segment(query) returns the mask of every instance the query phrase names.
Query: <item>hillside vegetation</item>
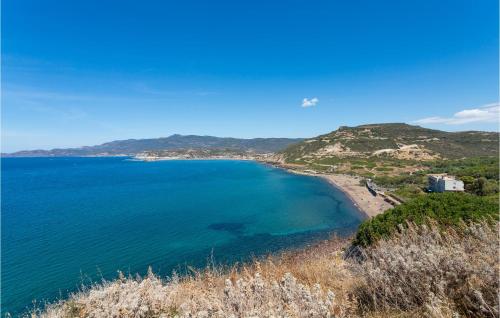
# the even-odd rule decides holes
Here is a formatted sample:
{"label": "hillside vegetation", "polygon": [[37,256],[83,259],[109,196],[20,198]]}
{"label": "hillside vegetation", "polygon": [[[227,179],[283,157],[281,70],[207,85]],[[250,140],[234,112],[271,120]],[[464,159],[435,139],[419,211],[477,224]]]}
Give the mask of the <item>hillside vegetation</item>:
{"label": "hillside vegetation", "polygon": [[376,124],[353,127],[341,127],[337,130],[290,146],[274,157],[275,161],[285,165],[291,166],[295,169],[308,169],[323,173],[335,173],[356,175],[373,181],[387,192],[403,201],[423,195],[427,187],[427,174],[450,174],[464,181],[466,192],[484,196],[495,195],[499,192],[499,133],[474,131],[460,132],[445,132],[404,124],[394,124]]}
{"label": "hillside vegetation", "polygon": [[446,228],[452,227],[456,230],[468,223],[497,220],[499,216],[499,207],[498,200],[464,193],[435,193],[416,198],[365,221],[359,227],[354,243],[355,245],[368,246],[373,244],[383,238],[388,238],[409,224],[414,224],[419,225],[432,223],[439,227]]}
{"label": "hillside vegetation", "polygon": [[389,124],[379,124],[363,125],[355,127],[341,127],[337,130],[327,134],[318,136],[290,146],[281,153],[286,162],[316,162],[322,159],[331,158],[365,158],[369,157],[390,158],[405,160],[427,161],[439,158],[454,159],[467,157],[486,156],[493,156],[498,154],[499,144],[499,134],[491,132],[470,131],[462,132],[447,132],[419,127],[401,123],[393,123]]}
{"label": "hillside vegetation", "polygon": [[[465,132],[447,132],[435,130],[404,124],[396,123],[392,124],[376,124],[353,127],[341,127],[335,131],[291,145],[275,156],[275,160],[283,164],[291,164],[322,172],[354,174],[368,178],[383,177],[402,177],[411,176],[418,172],[435,170],[434,168],[445,170],[447,165],[453,164],[457,167],[466,160],[473,158],[498,158],[499,150],[499,134],[492,132],[469,131]],[[468,162],[473,169],[477,166],[477,162]]]}

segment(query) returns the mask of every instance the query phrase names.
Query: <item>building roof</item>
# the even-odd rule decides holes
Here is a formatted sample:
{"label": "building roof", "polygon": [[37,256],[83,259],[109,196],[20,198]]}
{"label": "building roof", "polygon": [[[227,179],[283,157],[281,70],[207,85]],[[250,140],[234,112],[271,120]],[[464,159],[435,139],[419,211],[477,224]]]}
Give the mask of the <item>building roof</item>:
{"label": "building roof", "polygon": [[428,176],[434,178],[438,179],[442,179],[448,181],[459,181],[458,179],[452,176],[449,176],[445,174],[433,174]]}

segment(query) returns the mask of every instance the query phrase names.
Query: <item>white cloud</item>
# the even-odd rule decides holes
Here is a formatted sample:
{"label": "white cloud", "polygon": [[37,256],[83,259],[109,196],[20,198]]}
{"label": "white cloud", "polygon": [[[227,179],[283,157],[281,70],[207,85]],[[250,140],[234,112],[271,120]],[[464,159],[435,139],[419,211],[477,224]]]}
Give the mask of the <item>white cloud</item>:
{"label": "white cloud", "polygon": [[454,114],[450,117],[429,117],[414,121],[414,123],[419,124],[435,124],[458,125],[470,123],[492,123],[499,122],[500,108],[500,103],[493,103],[491,104],[485,105],[478,108],[468,109],[463,110],[458,112]]}
{"label": "white cloud", "polygon": [[302,102],[302,107],[309,107],[316,106],[316,105],[319,101],[319,99],[315,97],[314,98],[308,99],[309,98],[304,98]]}

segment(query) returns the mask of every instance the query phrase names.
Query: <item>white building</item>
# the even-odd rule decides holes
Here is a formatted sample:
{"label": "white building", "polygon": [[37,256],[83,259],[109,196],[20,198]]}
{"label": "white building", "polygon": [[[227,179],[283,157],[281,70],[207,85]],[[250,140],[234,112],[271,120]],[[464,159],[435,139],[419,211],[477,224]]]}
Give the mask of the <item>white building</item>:
{"label": "white building", "polygon": [[429,184],[428,189],[433,192],[458,191],[464,191],[464,184],[461,180],[457,180],[451,177],[443,175],[428,175],[428,182]]}

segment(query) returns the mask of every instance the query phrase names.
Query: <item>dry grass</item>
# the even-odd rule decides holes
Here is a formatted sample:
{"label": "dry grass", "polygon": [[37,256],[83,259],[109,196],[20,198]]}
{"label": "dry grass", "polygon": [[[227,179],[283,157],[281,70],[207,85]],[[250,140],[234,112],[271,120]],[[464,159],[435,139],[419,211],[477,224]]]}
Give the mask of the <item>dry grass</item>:
{"label": "dry grass", "polygon": [[499,243],[497,227],[493,228],[485,224],[476,224],[467,227],[465,232],[458,233],[450,229],[444,233],[435,226],[411,227],[403,233],[389,240],[380,242],[377,246],[366,251],[365,260],[354,269],[358,276],[362,278],[362,283],[354,290],[360,309],[364,312],[376,312],[393,311],[421,313],[424,317],[449,317],[456,315],[471,317],[498,317],[499,311],[498,289],[499,285],[499,256],[498,251]]}
{"label": "dry grass", "polygon": [[145,278],[121,277],[115,281],[103,283],[71,296],[69,300],[48,306],[44,311],[34,312],[34,316],[59,318],[76,317],[360,317],[415,317],[498,316],[498,236],[496,230],[481,224],[469,226],[466,235],[450,231],[444,234],[433,228],[413,227],[397,236],[363,252],[364,260],[360,262],[345,259],[342,250],[349,242],[335,239],[323,242],[301,251],[287,253],[230,269],[211,268],[188,277],[174,277],[168,280],[162,280],[150,272]]}

